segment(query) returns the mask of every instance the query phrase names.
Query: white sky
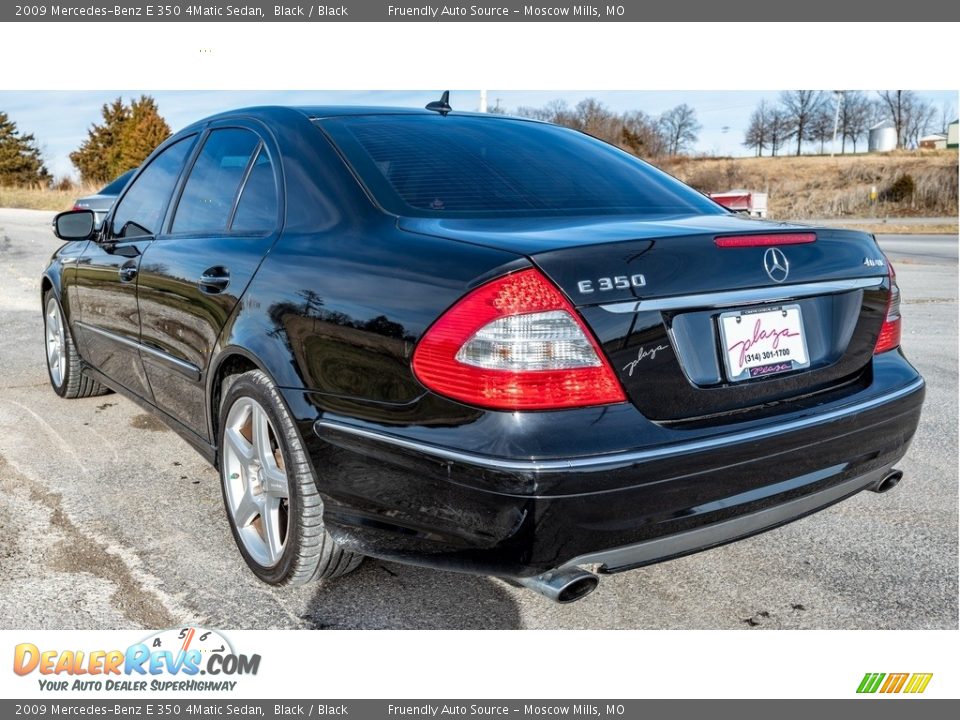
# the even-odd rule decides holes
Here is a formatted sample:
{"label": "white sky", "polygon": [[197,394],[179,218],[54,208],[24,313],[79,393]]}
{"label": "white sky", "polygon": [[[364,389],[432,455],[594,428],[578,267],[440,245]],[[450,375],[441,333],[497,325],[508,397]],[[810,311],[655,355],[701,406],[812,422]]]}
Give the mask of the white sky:
{"label": "white sky", "polygon": [[[34,134],[43,152],[48,169],[57,177],[77,175],[67,156],[83,142],[90,124],[101,121],[100,107],[120,95],[126,100],[144,94],[152,95],[174,132],[196,120],[221,111],[244,106],[269,104],[290,105],[355,104],[419,107],[438,97],[441,91],[153,91],[145,89],[116,91],[0,91],[0,111],[6,112],[22,132]],[[587,97],[597,98],[616,112],[638,109],[654,116],[683,102],[695,108],[702,127],[695,152],[734,156],[749,155],[751,151],[742,146],[743,132],[753,109],[761,99],[776,101],[779,92],[749,91],[523,91],[490,89],[487,100],[491,106],[498,101],[511,112],[519,106],[541,106],[555,99],[564,99],[570,106]],[[926,91],[918,93],[937,107],[937,122],[944,105],[953,120],[957,114],[957,91]],[[451,103],[455,109],[475,110],[479,102],[479,90],[452,90]]]}

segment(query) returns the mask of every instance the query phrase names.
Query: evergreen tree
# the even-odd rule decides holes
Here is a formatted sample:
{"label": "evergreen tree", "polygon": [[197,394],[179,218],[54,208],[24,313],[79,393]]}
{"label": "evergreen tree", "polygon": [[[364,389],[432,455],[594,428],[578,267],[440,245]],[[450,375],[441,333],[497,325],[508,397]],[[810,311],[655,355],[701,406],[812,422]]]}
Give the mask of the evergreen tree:
{"label": "evergreen tree", "polygon": [[43,162],[40,151],[32,134],[21,134],[16,125],[5,112],[0,112],[0,186],[45,186],[49,184],[51,177]]}
{"label": "evergreen tree", "polygon": [[155,101],[150,97],[145,95],[131,101],[128,107],[121,98],[103,106],[101,112],[103,119],[102,124],[93,124],[88,132],[88,136],[79,149],[70,154],[70,159],[80,172],[84,181],[96,183],[106,183],[126,171],[139,166],[154,149],[170,135],[170,128],[160,114]]}

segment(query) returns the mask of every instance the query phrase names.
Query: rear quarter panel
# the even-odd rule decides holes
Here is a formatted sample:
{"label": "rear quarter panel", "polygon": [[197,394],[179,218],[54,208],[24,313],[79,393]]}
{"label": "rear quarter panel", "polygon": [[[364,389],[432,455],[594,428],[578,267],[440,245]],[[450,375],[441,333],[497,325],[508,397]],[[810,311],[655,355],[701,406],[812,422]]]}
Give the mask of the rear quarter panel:
{"label": "rear quarter panel", "polygon": [[376,208],[322,133],[305,119],[291,122],[295,132],[276,133],[283,159],[284,182],[287,189],[284,231],[264,261],[221,333],[208,376],[215,383],[219,362],[238,351],[254,359],[280,387],[307,392],[286,395],[301,407],[291,408],[300,419],[331,409],[355,417],[409,417],[403,412],[427,392],[413,376],[409,360],[416,342],[432,322],[479,280],[530,263],[515,253],[443,238],[414,235],[396,228],[396,218]]}

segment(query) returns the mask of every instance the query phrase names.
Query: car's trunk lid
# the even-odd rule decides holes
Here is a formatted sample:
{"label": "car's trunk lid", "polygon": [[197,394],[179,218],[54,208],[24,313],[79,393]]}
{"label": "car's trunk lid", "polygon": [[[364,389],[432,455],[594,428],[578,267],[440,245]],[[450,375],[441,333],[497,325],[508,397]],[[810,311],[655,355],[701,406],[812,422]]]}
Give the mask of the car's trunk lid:
{"label": "car's trunk lid", "polygon": [[[673,218],[470,220],[403,219],[405,229],[510,250],[527,256],[567,293],[596,335],[631,400],[648,418],[664,421],[701,421],[762,410],[816,393],[843,391],[867,380],[873,349],[884,318],[889,284],[885,259],[873,239],[864,233],[749,220],[731,215]],[[791,334],[802,334],[803,356],[780,357],[776,353],[789,345],[787,338],[780,344],[767,333],[789,322]],[[773,235],[757,247],[717,247],[717,237]],[[744,356],[725,357],[726,344],[742,347],[744,338],[763,356],[738,365]],[[756,330],[735,341],[731,324],[739,318]],[[816,237],[812,242],[785,244],[799,233]],[[722,315],[733,314],[725,329]]]}

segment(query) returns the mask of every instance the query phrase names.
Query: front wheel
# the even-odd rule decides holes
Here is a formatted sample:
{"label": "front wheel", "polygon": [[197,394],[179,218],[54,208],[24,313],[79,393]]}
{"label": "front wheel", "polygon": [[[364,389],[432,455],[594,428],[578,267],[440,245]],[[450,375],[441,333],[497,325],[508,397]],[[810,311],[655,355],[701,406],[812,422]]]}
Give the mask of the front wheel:
{"label": "front wheel", "polygon": [[342,549],[324,529],[323,507],[307,460],[293,422],[272,382],[259,370],[228,378],[220,413],[220,473],[227,516],[240,552],[250,568],[262,581],[274,585],[301,584],[316,578],[333,578],[347,573],[359,566],[363,556]]}

